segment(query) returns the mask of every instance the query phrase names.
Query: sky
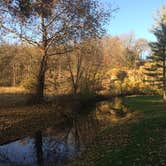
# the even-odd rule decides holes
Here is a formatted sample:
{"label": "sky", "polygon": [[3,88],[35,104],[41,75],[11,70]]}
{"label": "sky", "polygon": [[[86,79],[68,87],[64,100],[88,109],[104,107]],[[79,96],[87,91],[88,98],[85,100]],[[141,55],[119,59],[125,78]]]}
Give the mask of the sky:
{"label": "sky", "polygon": [[114,36],[115,35],[119,35],[129,33],[134,33],[137,39],[138,38],[144,38],[148,40],[149,41],[153,41],[156,39],[150,31],[151,30],[154,23],[154,17],[157,9],[160,9],[161,5],[166,4],[166,0],[103,0],[101,1],[105,4],[113,4],[114,7],[119,7],[119,10],[115,13],[114,14],[114,18],[112,18],[109,26],[107,26],[107,31],[110,35]]}

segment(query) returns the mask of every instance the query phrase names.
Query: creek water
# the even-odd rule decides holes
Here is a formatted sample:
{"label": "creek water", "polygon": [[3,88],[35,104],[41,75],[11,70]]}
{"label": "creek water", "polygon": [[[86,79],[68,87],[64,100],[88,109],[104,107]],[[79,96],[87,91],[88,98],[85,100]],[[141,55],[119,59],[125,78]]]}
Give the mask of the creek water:
{"label": "creek water", "polygon": [[6,144],[0,145],[0,166],[59,166],[63,165],[64,160],[67,161],[67,160],[76,156],[86,149],[86,145],[90,144],[95,138],[97,134],[107,127],[114,123],[121,121],[125,118],[131,114],[127,107],[123,104],[123,100],[119,98],[115,98],[110,101],[104,101],[96,103],[95,106],[87,107],[86,110],[80,110],[84,113],[71,115],[68,121],[67,125],[60,128],[61,129],[52,126],[42,131],[36,131],[33,136],[31,136],[11,142]]}

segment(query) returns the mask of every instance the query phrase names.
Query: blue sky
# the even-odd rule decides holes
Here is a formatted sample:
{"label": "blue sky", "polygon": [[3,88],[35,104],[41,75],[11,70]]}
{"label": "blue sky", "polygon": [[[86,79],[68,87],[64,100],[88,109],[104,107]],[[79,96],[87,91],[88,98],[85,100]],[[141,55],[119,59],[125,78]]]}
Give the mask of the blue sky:
{"label": "blue sky", "polygon": [[166,1],[164,0],[103,0],[102,2],[108,4],[106,3],[111,3],[120,8],[118,12],[115,14],[115,18],[112,19],[110,24],[107,29],[108,29],[108,33],[112,35],[119,35],[121,34],[133,32],[135,34],[136,38],[145,38],[150,41],[156,40],[152,33],[151,35],[150,29],[151,29],[154,22],[153,18],[154,18],[156,10],[160,8],[162,4],[166,4]]}

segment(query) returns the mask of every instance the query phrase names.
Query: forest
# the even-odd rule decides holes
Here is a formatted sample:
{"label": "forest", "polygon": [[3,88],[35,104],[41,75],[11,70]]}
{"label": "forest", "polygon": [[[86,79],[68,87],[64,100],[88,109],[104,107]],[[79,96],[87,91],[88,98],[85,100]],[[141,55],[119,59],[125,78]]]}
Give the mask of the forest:
{"label": "forest", "polygon": [[[117,15],[123,15],[120,5],[115,5],[113,1],[89,0],[0,0],[0,7],[0,166],[115,166],[166,166],[166,134],[165,130],[166,124],[166,29],[166,5],[162,4],[160,8],[155,7],[150,33],[155,37],[151,40],[145,35],[140,36],[134,32],[119,33],[120,26],[115,28],[116,34],[109,33],[108,27],[113,28],[114,20],[118,19]],[[129,4],[132,0],[127,0]],[[127,24],[132,25],[127,20]]]}

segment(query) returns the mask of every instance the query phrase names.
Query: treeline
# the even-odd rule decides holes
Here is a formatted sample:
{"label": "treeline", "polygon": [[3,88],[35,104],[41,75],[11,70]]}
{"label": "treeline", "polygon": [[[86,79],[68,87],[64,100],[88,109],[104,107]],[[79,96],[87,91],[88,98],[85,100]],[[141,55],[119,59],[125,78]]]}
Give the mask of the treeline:
{"label": "treeline", "polygon": [[[45,79],[45,93],[55,94],[78,93],[82,92],[85,93],[93,92],[116,93],[121,93],[125,91],[132,91],[134,87],[138,87],[138,80],[142,87],[143,85],[144,77],[142,69],[139,67],[145,63],[143,58],[145,54],[150,53],[148,42],[144,39],[135,39],[134,34],[129,34],[113,37],[104,37],[101,39],[88,39],[72,47],[71,51],[65,53],[50,57],[48,63]],[[35,91],[41,58],[42,58],[38,47],[22,44],[1,44],[0,47],[0,86],[22,86],[31,91],[31,92]],[[135,76],[136,78],[132,77],[133,71]],[[129,86],[129,80],[133,83]]]}

